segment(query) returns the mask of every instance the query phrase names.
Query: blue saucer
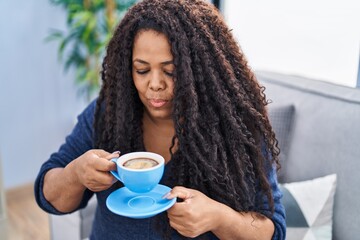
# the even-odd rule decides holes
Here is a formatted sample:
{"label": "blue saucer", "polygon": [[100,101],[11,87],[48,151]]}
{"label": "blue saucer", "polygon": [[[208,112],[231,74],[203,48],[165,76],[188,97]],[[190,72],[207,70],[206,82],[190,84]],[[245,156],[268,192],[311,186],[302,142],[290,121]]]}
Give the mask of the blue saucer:
{"label": "blue saucer", "polygon": [[168,209],[175,204],[176,198],[170,200],[161,198],[162,196],[169,192],[172,189],[163,185],[158,184],[153,190],[147,193],[142,193],[140,194],[132,192],[125,187],[116,190],[109,195],[106,201],[106,205],[110,211],[116,214],[127,217],[139,219],[144,218],[148,218],[160,213]]}

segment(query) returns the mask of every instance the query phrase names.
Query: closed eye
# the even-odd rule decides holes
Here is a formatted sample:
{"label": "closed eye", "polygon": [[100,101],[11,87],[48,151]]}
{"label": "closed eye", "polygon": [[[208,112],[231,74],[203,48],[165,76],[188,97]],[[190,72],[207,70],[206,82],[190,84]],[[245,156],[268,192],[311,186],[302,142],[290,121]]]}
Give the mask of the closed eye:
{"label": "closed eye", "polygon": [[167,76],[172,77],[174,76],[173,72],[169,72],[165,71],[164,72]]}
{"label": "closed eye", "polygon": [[137,70],[136,73],[142,75],[143,75],[149,72],[149,70]]}

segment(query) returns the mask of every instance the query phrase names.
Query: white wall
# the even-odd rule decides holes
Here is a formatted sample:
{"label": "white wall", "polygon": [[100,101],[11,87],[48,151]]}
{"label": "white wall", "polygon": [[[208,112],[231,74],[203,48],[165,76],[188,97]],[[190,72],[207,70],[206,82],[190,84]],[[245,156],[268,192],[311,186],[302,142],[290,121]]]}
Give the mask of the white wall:
{"label": "white wall", "polygon": [[357,77],[360,45],[360,0],[299,0],[295,1],[281,0],[225,0],[223,9],[225,17],[233,32],[254,70],[266,70],[305,76],[337,83],[349,86],[355,86]]}
{"label": "white wall", "polygon": [[51,28],[64,29],[65,15],[58,7],[53,6],[46,0],[21,0],[19,1],[0,1],[0,143],[0,153],[2,161],[4,182],[5,188],[8,188],[34,181],[40,167],[53,151],[56,151],[72,127],[77,114],[83,109],[84,103],[77,95],[71,74],[64,75],[62,66],[57,59],[57,42],[45,43],[44,40]]}

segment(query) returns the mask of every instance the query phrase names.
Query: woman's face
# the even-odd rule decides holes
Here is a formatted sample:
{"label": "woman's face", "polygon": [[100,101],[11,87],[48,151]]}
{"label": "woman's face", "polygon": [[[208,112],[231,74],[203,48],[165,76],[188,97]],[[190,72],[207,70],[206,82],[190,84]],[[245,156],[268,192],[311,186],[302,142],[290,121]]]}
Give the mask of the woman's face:
{"label": "woman's face", "polygon": [[151,30],[141,30],[135,37],[133,48],[132,65],[132,74],[135,86],[138,92],[140,98],[145,108],[146,113],[153,119],[171,119],[173,103],[173,93],[174,85],[173,74],[174,70],[173,57],[171,53],[171,49],[167,38],[164,34]]}

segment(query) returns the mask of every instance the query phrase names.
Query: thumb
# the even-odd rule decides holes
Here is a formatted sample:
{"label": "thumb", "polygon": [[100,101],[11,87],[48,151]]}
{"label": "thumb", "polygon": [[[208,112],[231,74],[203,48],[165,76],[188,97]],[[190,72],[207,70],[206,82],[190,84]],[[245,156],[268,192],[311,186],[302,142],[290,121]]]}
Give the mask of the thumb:
{"label": "thumb", "polygon": [[176,186],[169,192],[162,197],[168,199],[178,198],[183,199],[185,201],[194,197],[193,193],[192,193],[191,189],[185,188],[186,187]]}

